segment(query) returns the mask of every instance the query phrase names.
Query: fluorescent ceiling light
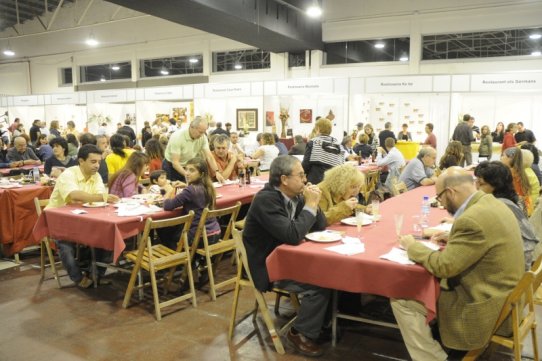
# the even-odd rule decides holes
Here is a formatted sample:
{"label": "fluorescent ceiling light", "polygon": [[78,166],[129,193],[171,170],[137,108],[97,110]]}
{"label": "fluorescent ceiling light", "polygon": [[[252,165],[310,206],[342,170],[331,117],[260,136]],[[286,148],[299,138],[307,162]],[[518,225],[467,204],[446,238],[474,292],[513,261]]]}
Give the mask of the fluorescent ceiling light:
{"label": "fluorescent ceiling light", "polygon": [[111,68],[113,71],[117,71],[120,70],[120,66],[116,65],[112,65]]}
{"label": "fluorescent ceiling light", "polygon": [[309,17],[316,18],[320,17],[322,14],[322,10],[317,4],[313,4],[307,9],[306,13]]}
{"label": "fluorescent ceiling light", "polygon": [[169,75],[169,73],[168,69],[164,68],[163,67],[160,71],[161,74],[164,75]]}
{"label": "fluorescent ceiling light", "polygon": [[529,38],[534,40],[538,40],[538,39],[542,38],[542,34],[538,33],[534,33],[530,35],[529,34]]}
{"label": "fluorescent ceiling light", "polygon": [[541,56],[542,54],[542,52],[540,51],[533,51],[531,54],[531,56]]}
{"label": "fluorescent ceiling light", "polygon": [[100,79],[101,82],[105,82],[106,80],[104,76],[102,75]]}
{"label": "fluorescent ceiling light", "polygon": [[402,56],[401,56],[399,60],[403,62],[405,62],[409,60],[408,56],[404,55]]}
{"label": "fluorescent ceiling light", "polygon": [[238,64],[236,64],[235,63],[234,68],[238,70],[242,69],[242,65]]}
{"label": "fluorescent ceiling light", "polygon": [[88,46],[92,46],[93,47],[99,45],[99,43],[95,38],[93,33],[91,32],[89,36],[85,42]]}
{"label": "fluorescent ceiling light", "polygon": [[198,63],[199,60],[196,58],[190,58],[189,61],[191,63]]}
{"label": "fluorescent ceiling light", "polygon": [[4,55],[9,56],[14,56],[15,54],[16,53],[12,50],[8,48],[7,50],[6,48],[3,52]]}
{"label": "fluorescent ceiling light", "polygon": [[378,49],[381,49],[385,47],[385,44],[382,42],[378,42],[374,44],[374,47]]}

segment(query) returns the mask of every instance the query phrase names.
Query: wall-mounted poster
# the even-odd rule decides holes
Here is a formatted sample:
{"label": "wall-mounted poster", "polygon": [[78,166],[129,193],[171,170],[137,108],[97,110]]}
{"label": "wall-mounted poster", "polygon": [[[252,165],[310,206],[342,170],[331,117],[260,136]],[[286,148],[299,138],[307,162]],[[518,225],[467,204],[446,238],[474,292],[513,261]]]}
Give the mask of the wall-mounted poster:
{"label": "wall-mounted poster", "polygon": [[272,111],[267,111],[266,114],[266,126],[274,126],[275,124],[274,112]]}
{"label": "wall-mounted poster", "polygon": [[312,123],[312,109],[300,109],[300,123]]}
{"label": "wall-mounted poster", "polygon": [[259,109],[255,108],[253,109],[237,109],[237,129],[242,129],[248,131],[258,131],[258,126],[257,122],[258,118],[257,114]]}

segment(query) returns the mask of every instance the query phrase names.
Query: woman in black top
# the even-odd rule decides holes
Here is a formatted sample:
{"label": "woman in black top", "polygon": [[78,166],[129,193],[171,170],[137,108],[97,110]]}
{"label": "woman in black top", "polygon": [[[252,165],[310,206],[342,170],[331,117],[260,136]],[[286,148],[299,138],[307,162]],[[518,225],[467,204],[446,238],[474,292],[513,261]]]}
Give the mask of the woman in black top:
{"label": "woman in black top", "polygon": [[504,133],[504,125],[502,122],[498,122],[496,127],[495,131],[491,133],[492,139],[493,142],[497,142],[501,144],[503,143]]}
{"label": "woman in black top", "polygon": [[64,138],[60,137],[51,140],[49,144],[53,150],[53,156],[49,158],[45,161],[44,170],[44,174],[51,175],[52,167],[66,168],[77,165],[76,160],[68,156],[68,146],[67,142]]}
{"label": "woman in black top", "polygon": [[147,141],[151,139],[152,137],[152,133],[150,125],[148,121],[144,121],[144,126],[142,130],[142,136],[141,140],[142,142],[142,146],[145,147]]}

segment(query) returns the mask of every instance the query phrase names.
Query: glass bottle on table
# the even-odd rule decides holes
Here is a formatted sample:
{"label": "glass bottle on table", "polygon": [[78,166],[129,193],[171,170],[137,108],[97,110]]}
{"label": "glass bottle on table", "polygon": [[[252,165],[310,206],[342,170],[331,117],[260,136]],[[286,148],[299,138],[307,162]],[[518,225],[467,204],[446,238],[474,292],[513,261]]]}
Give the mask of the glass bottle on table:
{"label": "glass bottle on table", "polygon": [[245,186],[245,175],[243,170],[241,169],[240,168],[238,175],[239,183],[239,187],[241,187],[241,188]]}

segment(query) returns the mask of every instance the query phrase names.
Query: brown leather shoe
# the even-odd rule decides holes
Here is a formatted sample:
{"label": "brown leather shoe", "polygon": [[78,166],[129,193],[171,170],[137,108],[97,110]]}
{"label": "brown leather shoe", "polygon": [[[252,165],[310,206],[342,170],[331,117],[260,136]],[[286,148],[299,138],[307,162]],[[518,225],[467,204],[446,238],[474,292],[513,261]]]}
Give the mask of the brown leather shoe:
{"label": "brown leather shoe", "polygon": [[323,349],[314,342],[300,333],[293,334],[291,328],[287,334],[287,338],[294,348],[300,353],[306,356],[315,357],[321,356],[323,353]]}

